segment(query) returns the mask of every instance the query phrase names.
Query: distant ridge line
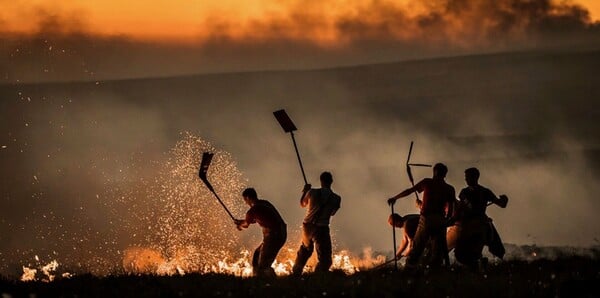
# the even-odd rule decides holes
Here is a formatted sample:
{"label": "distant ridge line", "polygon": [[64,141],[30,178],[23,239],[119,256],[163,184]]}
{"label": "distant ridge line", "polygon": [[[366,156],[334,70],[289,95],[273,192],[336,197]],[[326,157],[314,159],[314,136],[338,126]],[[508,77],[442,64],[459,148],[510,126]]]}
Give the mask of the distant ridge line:
{"label": "distant ridge line", "polygon": [[332,72],[349,70],[353,69],[370,68],[399,65],[407,65],[423,63],[430,63],[446,61],[460,61],[468,59],[475,59],[499,57],[505,56],[518,57],[544,57],[561,56],[584,55],[600,55],[600,49],[583,49],[570,51],[566,50],[541,50],[519,51],[494,52],[445,56],[440,56],[384,62],[351,64],[347,65],[332,66],[302,69],[276,69],[233,71],[214,72],[204,73],[194,73],[164,76],[155,76],[90,80],[75,80],[53,81],[27,82],[4,82],[0,81],[0,86],[18,86],[75,84],[96,84],[97,82],[106,83],[122,82],[143,81],[199,78],[203,77],[232,76],[252,74],[302,73],[319,72]]}

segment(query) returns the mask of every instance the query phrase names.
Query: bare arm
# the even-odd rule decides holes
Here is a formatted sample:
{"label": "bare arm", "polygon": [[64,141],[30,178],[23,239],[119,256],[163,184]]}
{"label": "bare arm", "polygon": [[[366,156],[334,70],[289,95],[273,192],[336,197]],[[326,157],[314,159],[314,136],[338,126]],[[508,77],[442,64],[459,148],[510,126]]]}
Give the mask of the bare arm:
{"label": "bare arm", "polygon": [[303,193],[300,200],[300,204],[303,208],[307,206],[309,201],[309,196],[311,188],[311,184],[306,184],[303,189]]}
{"label": "bare arm", "polygon": [[256,222],[252,214],[252,209],[246,213],[246,215],[245,219],[235,219],[234,222],[236,224],[236,228],[241,231],[241,230],[249,227],[249,225]]}
{"label": "bare arm", "polygon": [[309,201],[309,191],[307,192],[305,192],[300,201],[301,208],[302,206],[303,208],[307,206]]}
{"label": "bare arm", "polygon": [[393,204],[397,200],[400,198],[406,197],[406,196],[410,195],[416,191],[417,191],[416,187],[415,186],[407,189],[394,196],[389,199],[388,200],[388,204]]}
{"label": "bare arm", "polygon": [[508,197],[505,195],[501,195],[498,197],[490,190],[486,191],[488,192],[487,197],[488,195],[488,200],[494,204],[495,204],[502,208],[506,208],[508,201]]}
{"label": "bare arm", "polygon": [[500,197],[499,198],[495,198],[492,202],[502,208],[506,208],[508,201],[508,197],[505,195],[500,195]]}
{"label": "bare arm", "polygon": [[[405,232],[401,243],[398,249],[397,253],[397,257],[400,258],[403,256],[403,253],[406,249],[407,248],[410,241],[408,237],[408,234],[407,236]],[[407,252],[408,254],[408,251]]]}

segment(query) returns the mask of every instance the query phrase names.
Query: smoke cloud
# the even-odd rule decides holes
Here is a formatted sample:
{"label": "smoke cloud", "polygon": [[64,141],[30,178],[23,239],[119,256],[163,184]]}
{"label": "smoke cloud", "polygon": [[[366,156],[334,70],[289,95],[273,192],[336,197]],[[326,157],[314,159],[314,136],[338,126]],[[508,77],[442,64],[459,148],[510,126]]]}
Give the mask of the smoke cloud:
{"label": "smoke cloud", "polygon": [[251,18],[231,18],[210,14],[203,18],[195,34],[182,40],[165,39],[123,34],[97,33],[100,29],[84,22],[85,12],[72,12],[47,8],[29,9],[23,13],[34,24],[28,32],[2,32],[0,52],[5,59],[0,65],[3,82],[87,80],[176,75],[181,74],[275,69],[321,68],[341,65],[374,63],[432,57],[533,49],[597,49],[600,43],[599,25],[590,20],[589,12],[585,8],[572,3],[543,0],[466,1],[465,0],[413,2],[401,4],[390,1],[366,1],[347,6],[326,2],[294,2],[274,12]]}

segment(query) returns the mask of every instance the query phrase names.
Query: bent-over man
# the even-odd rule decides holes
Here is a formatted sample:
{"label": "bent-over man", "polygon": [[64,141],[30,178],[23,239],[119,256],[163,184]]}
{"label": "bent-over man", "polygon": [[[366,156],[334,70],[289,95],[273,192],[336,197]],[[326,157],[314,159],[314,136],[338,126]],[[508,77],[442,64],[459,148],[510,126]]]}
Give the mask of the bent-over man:
{"label": "bent-over man", "polygon": [[413,240],[418,226],[420,214],[412,214],[401,216],[395,212],[388,217],[388,223],[396,228],[403,229],[403,236],[400,244],[396,253],[397,259],[407,256],[412,248],[413,244]]}
{"label": "bent-over man", "polygon": [[243,191],[242,195],[244,200],[250,207],[244,220],[235,219],[238,231],[244,228],[248,228],[250,224],[257,223],[262,227],[263,237],[262,243],[258,246],[254,252],[252,262],[254,276],[259,276],[274,277],[275,273],[272,267],[271,267],[279,251],[285,243],[287,236],[286,224],[275,207],[269,201],[258,199],[256,191],[252,188],[248,188]]}

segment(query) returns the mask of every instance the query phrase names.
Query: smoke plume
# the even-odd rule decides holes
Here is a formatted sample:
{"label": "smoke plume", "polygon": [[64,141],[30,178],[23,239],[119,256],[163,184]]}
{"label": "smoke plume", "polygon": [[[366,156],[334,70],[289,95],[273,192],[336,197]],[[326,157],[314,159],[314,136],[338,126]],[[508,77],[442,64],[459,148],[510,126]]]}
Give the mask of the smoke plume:
{"label": "smoke plume", "polygon": [[484,0],[474,1],[453,0],[400,3],[393,1],[359,1],[351,5],[340,5],[335,2],[292,2],[277,10],[252,17],[234,18],[209,13],[200,20],[194,35],[179,39],[130,34],[99,33],[99,28],[86,23],[83,17],[85,12],[72,12],[57,8],[21,9],[34,25],[27,31],[6,31],[1,34],[2,44],[0,52],[4,58],[0,63],[3,82],[86,80],[92,80],[233,71],[302,68],[319,68],[341,65],[374,63],[431,57],[535,49],[598,49],[600,37],[598,24],[591,21],[587,9],[570,2],[543,0]]}

